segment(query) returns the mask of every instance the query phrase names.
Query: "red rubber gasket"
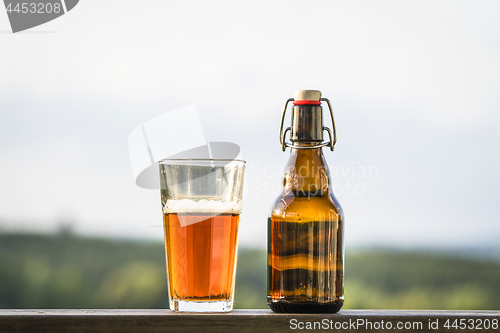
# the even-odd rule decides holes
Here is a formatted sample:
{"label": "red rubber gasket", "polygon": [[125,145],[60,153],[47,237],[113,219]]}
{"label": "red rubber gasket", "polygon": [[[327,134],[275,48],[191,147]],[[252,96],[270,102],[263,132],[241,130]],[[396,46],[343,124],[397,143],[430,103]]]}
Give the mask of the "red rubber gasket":
{"label": "red rubber gasket", "polygon": [[293,104],[294,105],[321,105],[321,101],[305,100],[299,100],[295,101],[294,99]]}

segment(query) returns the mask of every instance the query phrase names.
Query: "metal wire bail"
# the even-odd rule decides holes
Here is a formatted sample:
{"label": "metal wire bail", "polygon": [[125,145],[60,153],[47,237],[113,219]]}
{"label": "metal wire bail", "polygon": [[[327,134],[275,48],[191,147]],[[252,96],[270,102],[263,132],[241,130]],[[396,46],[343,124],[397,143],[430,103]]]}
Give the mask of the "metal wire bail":
{"label": "metal wire bail", "polygon": [[311,146],[298,146],[293,144],[286,141],[286,133],[291,130],[291,127],[287,127],[283,132],[283,127],[286,113],[289,102],[293,102],[294,100],[293,98],[289,98],[286,102],[283,111],[281,119],[280,130],[280,142],[282,146],[282,150],[285,151],[287,147],[298,149],[311,149],[324,147],[329,146],[331,151],[334,151],[334,146],[337,140],[336,134],[336,130],[333,112],[330,101],[326,98],[320,98],[320,101],[327,103],[329,109],[332,122],[333,130],[333,134],[329,127],[324,126],[322,127],[323,131],[328,131],[330,141],[315,145]]}

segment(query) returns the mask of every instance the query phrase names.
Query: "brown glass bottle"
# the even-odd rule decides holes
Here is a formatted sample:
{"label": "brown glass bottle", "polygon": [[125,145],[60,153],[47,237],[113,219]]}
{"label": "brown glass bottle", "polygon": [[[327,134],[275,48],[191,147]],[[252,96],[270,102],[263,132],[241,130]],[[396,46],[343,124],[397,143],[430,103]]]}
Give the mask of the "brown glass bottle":
{"label": "brown glass bottle", "polygon": [[268,222],[268,304],[273,312],[306,313],[333,313],[339,311],[343,304],[343,211],[333,194],[329,171],[321,148],[311,148],[318,146],[323,138],[319,136],[301,135],[302,130],[310,131],[310,124],[304,119],[309,111],[307,105],[300,105],[301,112],[294,110],[296,125],[292,131],[291,155],[285,170],[282,194],[275,200]]}

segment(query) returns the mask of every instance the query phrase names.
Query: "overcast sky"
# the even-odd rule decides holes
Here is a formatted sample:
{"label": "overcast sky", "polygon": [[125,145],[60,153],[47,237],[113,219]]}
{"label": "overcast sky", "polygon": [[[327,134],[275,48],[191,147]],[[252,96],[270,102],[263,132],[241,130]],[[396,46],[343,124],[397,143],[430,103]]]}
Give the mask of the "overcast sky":
{"label": "overcast sky", "polygon": [[243,205],[240,239],[241,245],[265,247],[267,216],[280,187],[282,170],[290,153],[282,153],[278,138],[280,117],[284,103],[296,89],[318,89],[332,101],[339,136],[335,152],[324,151],[333,174],[336,194],[346,215],[346,245],[351,246],[470,246],[499,243],[500,235],[498,192],[500,188],[500,61],[500,1],[488,1],[276,1],[168,1],[82,0],[71,12],[55,20],[22,33],[12,34],[5,11],[0,10],[0,228],[51,231],[66,220],[81,234],[154,239],[163,239],[159,192],[136,187],[128,154],[127,139],[133,129],[155,116],[192,104],[196,105],[207,141],[229,141],[239,144],[247,162],[247,193]]}

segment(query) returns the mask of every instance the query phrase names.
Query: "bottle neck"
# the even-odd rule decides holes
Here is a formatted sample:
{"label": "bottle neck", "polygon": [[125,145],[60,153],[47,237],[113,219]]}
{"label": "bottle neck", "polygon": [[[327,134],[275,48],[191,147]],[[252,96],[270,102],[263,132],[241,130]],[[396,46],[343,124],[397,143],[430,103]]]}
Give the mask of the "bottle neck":
{"label": "bottle neck", "polygon": [[297,145],[300,142],[312,142],[319,143],[323,141],[323,133],[322,110],[321,105],[307,105],[294,105],[292,109],[292,122],[290,136],[291,141]]}
{"label": "bottle neck", "polygon": [[[313,149],[291,149],[291,155],[285,170],[284,185],[284,193],[293,192],[298,197],[307,197],[322,196],[328,193],[330,181],[330,176],[327,164],[321,148],[315,148]],[[297,145],[313,145],[316,143],[301,143],[297,142]]]}

